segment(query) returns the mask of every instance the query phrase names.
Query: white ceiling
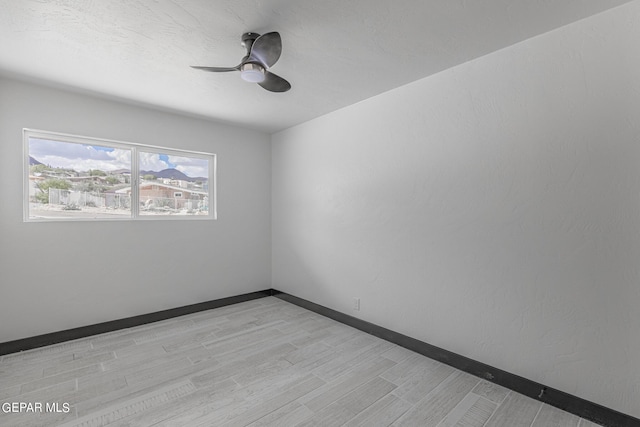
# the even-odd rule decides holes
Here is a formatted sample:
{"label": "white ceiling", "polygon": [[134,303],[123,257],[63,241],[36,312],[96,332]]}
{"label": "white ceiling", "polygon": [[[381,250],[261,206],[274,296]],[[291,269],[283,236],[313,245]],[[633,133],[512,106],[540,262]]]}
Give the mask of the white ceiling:
{"label": "white ceiling", "polygon": [[[627,0],[202,0],[0,0],[0,73],[95,93],[110,97],[214,119],[268,132],[274,132],[308,120],[594,14],[630,1]],[[283,54],[271,71],[290,81],[293,87],[287,93],[272,93],[240,79],[238,73],[215,74],[191,69],[189,65],[236,66],[246,52],[240,45],[240,36],[247,31],[262,33],[278,30],[283,38]]]}

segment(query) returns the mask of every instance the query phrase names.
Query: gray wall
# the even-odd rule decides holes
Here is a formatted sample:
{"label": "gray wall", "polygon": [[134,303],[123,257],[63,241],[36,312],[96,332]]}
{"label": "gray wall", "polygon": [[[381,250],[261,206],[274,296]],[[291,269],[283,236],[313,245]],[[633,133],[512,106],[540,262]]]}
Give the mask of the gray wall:
{"label": "gray wall", "polygon": [[[640,417],[640,119],[640,25],[640,2],[635,2],[510,47],[274,135],[272,139],[272,227],[273,287],[632,415]],[[361,297],[361,311],[352,311],[353,297]]]}
{"label": "gray wall", "polygon": [[[0,181],[2,188],[0,213],[0,342],[101,322],[270,288],[270,148],[269,135],[215,123],[11,80],[0,77]],[[177,221],[22,223],[22,131],[23,127],[214,153],[218,155],[218,221]]]}

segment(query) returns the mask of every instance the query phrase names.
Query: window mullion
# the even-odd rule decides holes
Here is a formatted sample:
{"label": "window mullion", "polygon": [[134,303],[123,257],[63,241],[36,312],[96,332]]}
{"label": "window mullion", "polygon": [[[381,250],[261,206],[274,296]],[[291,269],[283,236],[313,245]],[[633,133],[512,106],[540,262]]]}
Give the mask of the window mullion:
{"label": "window mullion", "polygon": [[137,147],[132,147],[131,150],[131,212],[133,219],[138,219],[139,215],[140,202],[139,201],[139,184],[140,180],[139,173],[139,155]]}

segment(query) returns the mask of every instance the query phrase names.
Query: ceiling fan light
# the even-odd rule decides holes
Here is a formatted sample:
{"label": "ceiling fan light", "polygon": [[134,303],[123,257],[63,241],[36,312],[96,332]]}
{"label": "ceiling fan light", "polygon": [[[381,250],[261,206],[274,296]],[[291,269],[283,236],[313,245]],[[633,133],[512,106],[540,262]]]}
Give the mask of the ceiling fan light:
{"label": "ceiling fan light", "polygon": [[265,69],[261,65],[254,63],[246,63],[241,66],[240,74],[242,79],[248,82],[254,83],[258,83],[264,81],[265,77]]}

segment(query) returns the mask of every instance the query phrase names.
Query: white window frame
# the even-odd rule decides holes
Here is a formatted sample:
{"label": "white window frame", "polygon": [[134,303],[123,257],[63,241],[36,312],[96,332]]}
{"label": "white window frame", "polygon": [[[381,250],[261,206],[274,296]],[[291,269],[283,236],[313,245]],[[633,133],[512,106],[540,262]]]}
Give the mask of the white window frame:
{"label": "white window frame", "polygon": [[[159,146],[135,143],[99,138],[74,135],[55,132],[24,128],[23,135],[23,222],[91,221],[172,220],[217,220],[217,155],[212,153],[179,149]],[[29,210],[29,173],[30,169],[29,158],[29,138],[36,138],[71,143],[94,145],[127,150],[131,150],[131,216],[99,217],[95,218],[85,217],[46,217],[31,218]],[[209,202],[208,215],[141,215],[139,200],[139,151],[199,158],[209,160],[208,182]]]}

